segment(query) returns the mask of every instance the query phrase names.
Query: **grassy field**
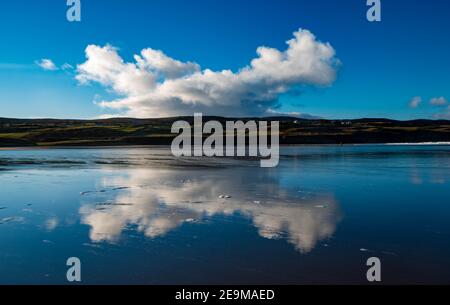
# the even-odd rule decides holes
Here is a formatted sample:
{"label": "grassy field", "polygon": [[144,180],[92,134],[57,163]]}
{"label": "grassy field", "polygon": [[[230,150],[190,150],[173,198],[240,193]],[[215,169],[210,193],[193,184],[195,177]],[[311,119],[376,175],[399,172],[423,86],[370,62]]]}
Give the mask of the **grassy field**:
{"label": "grassy field", "polygon": [[[183,117],[181,118],[149,119],[127,119],[123,118],[102,120],[59,120],[41,119],[33,120],[0,118],[0,147],[37,146],[64,146],[151,145],[168,145],[176,135],[170,133],[173,121],[182,119],[192,123],[193,117]],[[285,144],[319,144],[374,143],[428,142],[450,141],[450,121],[417,120],[413,121],[398,121],[382,119],[340,120],[309,120],[285,117],[260,119],[269,121],[274,120],[280,121],[280,143]],[[239,120],[234,118],[205,117],[204,121],[214,119],[223,123],[227,120]],[[244,121],[255,118],[241,119]]]}

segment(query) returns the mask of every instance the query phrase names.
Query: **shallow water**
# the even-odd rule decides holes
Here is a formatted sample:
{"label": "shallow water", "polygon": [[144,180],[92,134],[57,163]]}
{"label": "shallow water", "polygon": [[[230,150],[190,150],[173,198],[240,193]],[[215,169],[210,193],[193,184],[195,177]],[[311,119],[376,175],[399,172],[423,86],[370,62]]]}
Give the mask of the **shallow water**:
{"label": "shallow water", "polygon": [[142,284],[265,284],[366,283],[366,260],[374,255],[382,260],[382,282],[390,284],[427,283],[450,283],[450,146],[413,146],[362,145],[358,146],[311,146],[283,147],[279,167],[271,169],[260,168],[257,160],[189,158],[174,159],[167,148],[47,149],[39,150],[0,150],[0,284],[29,284],[66,283],[67,257],[79,257],[82,263],[82,283],[107,284],[131,283]]}

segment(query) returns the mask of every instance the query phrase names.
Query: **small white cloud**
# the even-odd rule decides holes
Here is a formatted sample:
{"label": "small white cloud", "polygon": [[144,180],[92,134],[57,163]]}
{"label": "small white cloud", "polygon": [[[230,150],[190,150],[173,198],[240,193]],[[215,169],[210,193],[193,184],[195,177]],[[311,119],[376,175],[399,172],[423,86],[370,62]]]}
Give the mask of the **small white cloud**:
{"label": "small white cloud", "polygon": [[73,66],[67,63],[66,63],[62,65],[61,68],[63,70],[73,70],[74,68]]}
{"label": "small white cloud", "polygon": [[445,113],[441,113],[435,114],[433,116],[434,119],[445,120],[450,120],[450,109],[449,111]]}
{"label": "small white cloud", "polygon": [[450,105],[448,105],[443,112],[439,113],[433,115],[433,118],[438,119],[450,120]]}
{"label": "small white cloud", "polygon": [[49,71],[54,71],[58,69],[57,67],[52,60],[48,59],[42,59],[38,61],[35,63],[43,69]]}
{"label": "small white cloud", "polygon": [[413,98],[409,103],[409,107],[412,108],[417,108],[422,102],[422,98],[419,96],[417,96]]}
{"label": "small white cloud", "polygon": [[440,97],[438,98],[433,98],[430,100],[430,104],[434,106],[444,106],[448,104],[448,102],[444,97]]}
{"label": "small white cloud", "polygon": [[296,112],[292,112],[280,111],[269,108],[266,112],[267,112],[267,115],[280,116],[286,116],[299,118],[306,119],[321,119],[321,117],[312,115],[307,113]]}

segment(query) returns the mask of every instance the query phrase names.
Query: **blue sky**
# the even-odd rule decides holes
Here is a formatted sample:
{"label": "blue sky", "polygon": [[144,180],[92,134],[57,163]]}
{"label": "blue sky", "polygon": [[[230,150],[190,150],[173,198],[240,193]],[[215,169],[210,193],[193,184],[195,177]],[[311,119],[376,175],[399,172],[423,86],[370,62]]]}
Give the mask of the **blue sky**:
{"label": "blue sky", "polygon": [[[285,93],[279,96],[280,112],[296,112],[331,118],[385,117],[401,119],[444,117],[450,113],[448,105],[432,105],[428,102],[434,98],[450,99],[450,2],[445,0],[424,1],[382,0],[382,23],[369,23],[366,19],[366,0],[269,1],[169,0],[142,1],[138,0],[82,0],[82,23],[69,23],[66,19],[66,0],[24,1],[3,1],[0,5],[0,117],[17,117],[92,118],[111,112],[94,104],[94,100],[111,100],[117,98],[117,93],[98,82],[82,85],[75,78],[77,71],[73,70],[46,71],[37,65],[36,61],[46,58],[50,59],[59,67],[66,63],[74,67],[86,61],[85,50],[88,45],[104,46],[109,44],[117,48],[124,61],[133,62],[133,55],[146,48],[161,50],[169,56],[183,62],[194,62],[213,71],[229,70],[238,71],[256,57],[256,48],[263,45],[285,51],[287,41],[298,28],[309,29],[319,41],[331,43],[340,62],[336,79],[331,85],[302,87],[300,94]],[[409,107],[409,102],[418,95],[422,101],[416,108]]]}

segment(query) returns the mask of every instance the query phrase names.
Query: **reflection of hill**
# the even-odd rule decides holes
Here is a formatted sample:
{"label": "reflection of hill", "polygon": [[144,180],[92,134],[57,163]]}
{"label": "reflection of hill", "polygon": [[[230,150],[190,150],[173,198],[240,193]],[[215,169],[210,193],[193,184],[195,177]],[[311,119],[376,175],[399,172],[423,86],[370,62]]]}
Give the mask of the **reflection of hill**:
{"label": "reflection of hill", "polygon": [[[318,241],[332,236],[340,217],[339,208],[333,197],[329,195],[323,195],[300,199],[278,188],[276,181],[263,174],[252,178],[250,172],[246,178],[241,172],[235,174],[231,171],[223,172],[222,179],[194,179],[182,171],[141,169],[128,171],[128,178],[105,181],[105,184],[111,186],[124,185],[130,188],[121,190],[108,204],[100,207],[94,203],[84,204],[80,210],[83,223],[91,226],[90,237],[93,242],[117,240],[127,226],[135,227],[149,238],[160,237],[187,222],[200,222],[208,216],[219,215],[229,215],[237,213],[250,218],[261,236],[268,239],[285,238],[301,252],[310,252]],[[233,190],[233,195],[230,199],[218,198],[226,190]],[[250,190],[244,191],[245,181],[252,181]]]}
{"label": "reflection of hill", "polygon": [[[131,119],[121,118],[101,120],[65,120],[33,119],[29,120],[19,119],[0,119],[0,147],[11,146],[52,146],[115,145],[147,145],[170,144],[173,136],[170,132],[170,128],[173,122],[181,119],[192,122],[192,117],[180,117],[178,118],[152,119]],[[435,142],[450,141],[450,121],[443,120],[437,121],[426,120],[404,121],[398,121],[383,119],[337,120],[310,120],[285,117],[264,118],[263,120],[279,120],[281,124],[281,143],[288,144],[333,144],[340,143]],[[223,122],[227,120],[238,120],[234,118],[227,119],[218,117],[203,117],[204,121],[215,119]]]}

